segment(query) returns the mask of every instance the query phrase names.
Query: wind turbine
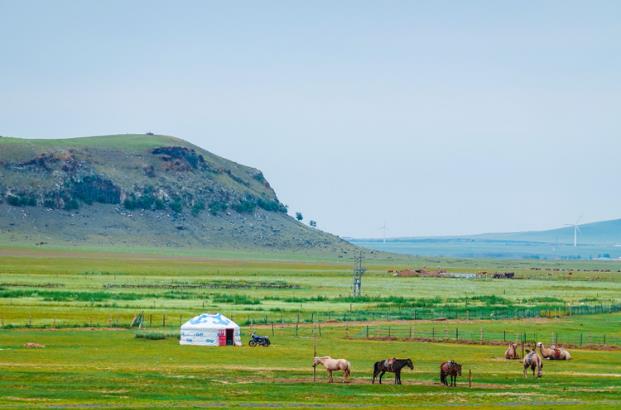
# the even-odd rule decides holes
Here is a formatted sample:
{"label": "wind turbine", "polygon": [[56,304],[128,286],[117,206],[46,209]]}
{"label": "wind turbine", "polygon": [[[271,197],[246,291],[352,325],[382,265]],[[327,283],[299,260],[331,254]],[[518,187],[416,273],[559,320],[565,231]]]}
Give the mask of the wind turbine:
{"label": "wind turbine", "polygon": [[574,228],[574,232],[573,245],[575,247],[577,247],[577,240],[578,232],[582,232],[581,231],[579,227],[579,223],[582,218],[582,216],[580,216],[576,221],[574,224],[567,224],[564,226],[569,226]]}
{"label": "wind turbine", "polygon": [[386,221],[384,221],[383,225],[380,227],[379,228],[383,233],[383,242],[385,245],[386,241],[386,232],[388,229],[386,223]]}

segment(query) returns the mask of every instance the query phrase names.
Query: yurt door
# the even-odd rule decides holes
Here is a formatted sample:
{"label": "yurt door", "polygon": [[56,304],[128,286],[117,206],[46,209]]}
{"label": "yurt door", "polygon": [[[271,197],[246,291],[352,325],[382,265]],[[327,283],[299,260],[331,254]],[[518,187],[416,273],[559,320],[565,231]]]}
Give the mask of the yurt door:
{"label": "yurt door", "polygon": [[227,346],[231,346],[234,345],[234,329],[226,329],[226,344]]}
{"label": "yurt door", "polygon": [[223,329],[218,331],[218,344],[219,346],[223,346],[227,345],[227,334],[225,330]]}

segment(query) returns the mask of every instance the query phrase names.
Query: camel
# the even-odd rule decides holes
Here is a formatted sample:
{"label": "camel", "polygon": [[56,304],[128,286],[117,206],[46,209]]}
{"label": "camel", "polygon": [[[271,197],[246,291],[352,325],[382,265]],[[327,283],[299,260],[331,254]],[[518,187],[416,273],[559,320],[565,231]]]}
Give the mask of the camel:
{"label": "camel", "polygon": [[542,361],[540,357],[535,350],[529,351],[531,350],[526,350],[527,353],[523,360],[523,364],[524,368],[523,372],[525,379],[527,376],[527,369],[530,367],[532,370],[534,377],[535,375],[535,369],[537,369],[537,376],[538,378],[542,377],[542,371],[543,365]]}
{"label": "camel", "polygon": [[549,348],[546,348],[542,342],[538,342],[537,345],[543,358],[551,360],[571,360],[571,354],[565,349],[553,345]]}
{"label": "camel", "polygon": [[315,367],[319,364],[322,364],[326,369],[329,375],[329,383],[333,383],[333,371],[343,371],[343,382],[346,382],[351,373],[351,366],[350,362],[344,359],[334,359],[329,356],[324,356],[322,357],[314,357],[313,363],[313,367]]}
{"label": "camel", "polygon": [[519,359],[519,356],[517,350],[517,344],[515,343],[510,343],[509,346],[505,352],[505,358],[508,360],[512,360]]}

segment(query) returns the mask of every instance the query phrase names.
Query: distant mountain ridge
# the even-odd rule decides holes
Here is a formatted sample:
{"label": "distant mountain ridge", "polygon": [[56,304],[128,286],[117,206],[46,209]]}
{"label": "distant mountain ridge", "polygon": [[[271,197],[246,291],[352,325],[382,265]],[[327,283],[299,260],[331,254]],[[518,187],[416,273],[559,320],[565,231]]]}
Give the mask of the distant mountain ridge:
{"label": "distant mountain ridge", "polygon": [[587,259],[591,258],[610,259],[621,259],[621,219],[616,219],[579,225],[577,247],[573,247],[574,227],[570,226],[549,230],[507,233],[490,233],[474,235],[452,236],[387,238],[385,242],[381,239],[351,239],[350,242],[359,246],[387,252],[393,252],[411,255],[442,256],[472,258],[534,258],[557,259]]}
{"label": "distant mountain ridge", "polygon": [[[537,242],[553,244],[573,244],[574,229],[573,226],[565,226],[565,227],[536,231],[489,233],[466,235],[405,237],[387,238],[388,241],[437,240],[441,241],[452,240],[477,240],[500,241],[533,242]],[[578,243],[585,244],[608,245],[608,246],[621,245],[621,219],[614,219],[612,220],[600,221],[578,225]],[[370,240],[378,240],[380,239],[374,238]]]}
{"label": "distant mountain ridge", "polygon": [[[492,233],[475,235],[471,236],[472,238],[496,240],[520,241],[554,243],[573,243],[574,230],[573,226],[565,226],[567,227],[538,231],[532,231],[508,233]],[[577,237],[579,244],[621,245],[621,219],[615,219],[578,225],[579,229]]]}
{"label": "distant mountain ridge", "polygon": [[353,249],[352,245],[335,236],[304,225],[288,215],[286,206],[281,203],[269,183],[260,171],[223,158],[179,138],[152,134],[130,134],[64,139],[28,139],[0,137],[0,239],[6,242],[92,244],[204,247],[294,249],[316,249],[341,252]]}

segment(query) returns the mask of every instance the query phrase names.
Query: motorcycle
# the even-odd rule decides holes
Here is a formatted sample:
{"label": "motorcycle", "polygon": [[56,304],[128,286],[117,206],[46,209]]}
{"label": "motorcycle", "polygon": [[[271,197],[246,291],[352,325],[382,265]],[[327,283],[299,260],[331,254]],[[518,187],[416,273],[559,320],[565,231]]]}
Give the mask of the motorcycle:
{"label": "motorcycle", "polygon": [[251,335],[251,338],[249,342],[249,346],[253,347],[258,346],[268,347],[271,343],[268,336],[258,336],[254,331]]}

